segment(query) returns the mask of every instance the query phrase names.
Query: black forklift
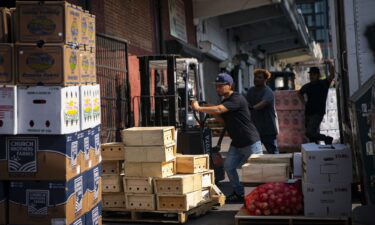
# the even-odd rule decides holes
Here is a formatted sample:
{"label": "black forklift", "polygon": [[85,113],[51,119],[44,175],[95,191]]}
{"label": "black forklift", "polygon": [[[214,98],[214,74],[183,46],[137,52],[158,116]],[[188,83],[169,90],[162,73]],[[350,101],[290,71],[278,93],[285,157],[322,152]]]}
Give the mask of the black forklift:
{"label": "black forklift", "polygon": [[204,103],[201,85],[202,85],[198,60],[194,58],[184,58],[177,55],[164,55],[160,56],[145,56],[139,57],[140,69],[140,73],[141,95],[132,98],[132,104],[139,106],[139,125],[144,127],[149,126],[175,126],[177,133],[177,152],[183,154],[210,154],[211,168],[215,170],[215,176],[216,182],[220,181],[224,179],[224,173],[221,156],[218,147],[212,148],[212,132],[206,123],[208,116],[202,113],[197,113],[193,111],[190,105],[192,99]]}

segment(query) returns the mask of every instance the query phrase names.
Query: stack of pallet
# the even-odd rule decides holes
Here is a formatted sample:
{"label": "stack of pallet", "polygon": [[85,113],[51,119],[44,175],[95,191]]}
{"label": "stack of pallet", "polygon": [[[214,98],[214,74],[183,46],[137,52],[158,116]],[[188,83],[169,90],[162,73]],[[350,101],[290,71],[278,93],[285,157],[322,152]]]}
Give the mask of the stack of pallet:
{"label": "stack of pallet", "polygon": [[[212,170],[209,170],[209,159],[208,155],[176,155],[175,132],[174,127],[135,127],[122,131],[123,141],[125,148],[124,156],[110,157],[111,160],[118,159],[125,160],[124,165],[124,177],[120,175],[122,171],[118,164],[114,165],[115,161],[111,161],[112,165],[107,168],[117,167],[109,172],[116,174],[106,174],[107,172],[103,170],[103,192],[115,188],[116,193],[103,193],[104,211],[122,211],[136,213],[146,212],[163,213],[169,213],[186,212],[209,202],[222,203],[223,199],[223,195],[214,185],[214,174]],[[103,165],[103,169],[107,167],[106,164],[108,159],[102,151],[104,161]],[[106,182],[106,176],[111,176],[111,182]],[[139,221],[140,215],[135,219],[129,219]],[[117,187],[122,183],[123,189]],[[108,145],[113,147],[113,143]]]}
{"label": "stack of pallet", "polygon": [[[0,42],[0,46],[0,180],[6,180],[5,192],[0,189],[0,212],[4,201],[8,203],[7,224],[98,224],[101,219],[101,183],[100,128],[101,118],[100,89],[96,82],[95,51],[95,17],[79,7],[63,1],[17,1],[15,10],[0,9]],[[9,194],[4,199],[3,193]]]}
{"label": "stack of pallet", "polygon": [[103,195],[103,208],[121,208],[125,207],[125,195],[123,191],[123,185],[122,183],[125,152],[123,143],[108,143],[101,145],[101,152],[103,161],[102,164],[102,177],[103,181],[102,185]]}

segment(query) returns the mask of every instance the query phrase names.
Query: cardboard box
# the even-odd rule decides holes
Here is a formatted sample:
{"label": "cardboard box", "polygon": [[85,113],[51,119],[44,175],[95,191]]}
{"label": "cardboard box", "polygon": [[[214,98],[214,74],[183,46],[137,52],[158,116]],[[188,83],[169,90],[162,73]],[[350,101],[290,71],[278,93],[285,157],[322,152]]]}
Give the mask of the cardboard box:
{"label": "cardboard box", "polygon": [[248,162],[251,163],[269,164],[278,163],[285,163],[289,165],[290,167],[293,154],[291,153],[283,153],[279,154],[253,154],[249,157]]}
{"label": "cardboard box", "polygon": [[52,135],[48,136],[44,135],[34,135],[30,136],[26,135],[10,136],[0,136],[0,179],[21,180],[68,180],[80,174],[81,172],[80,159],[76,134],[71,134],[67,135]]}
{"label": "cardboard box", "polygon": [[7,196],[5,192],[6,191],[5,184],[4,182],[0,181],[0,224],[3,225],[8,224],[7,221],[7,202],[8,204]]}
{"label": "cardboard box", "polygon": [[92,48],[89,55],[89,70],[90,78],[89,82],[95,84],[97,83],[97,77],[96,60],[96,49],[94,48]]}
{"label": "cardboard box", "polygon": [[104,161],[100,164],[102,164],[102,170],[103,174],[115,174],[119,175],[123,173],[122,165],[122,161]]}
{"label": "cardboard box", "polygon": [[242,176],[241,181],[244,182],[256,183],[277,182],[284,182],[288,180],[289,178],[289,168],[288,164],[284,163],[266,164],[259,164],[247,163],[242,166]]}
{"label": "cardboard box", "polygon": [[89,152],[91,161],[93,162],[93,165],[96,165],[102,162],[101,150],[100,149],[101,142],[100,138],[101,132],[101,126],[99,125],[91,129],[87,130],[90,140],[89,142],[90,144],[90,150]]}
{"label": "cardboard box", "polygon": [[96,48],[96,23],[95,16],[90,14],[88,16],[88,26],[89,42],[89,47],[92,48]]}
{"label": "cardboard box", "polygon": [[14,45],[12,44],[8,44],[0,43],[0,84],[14,84],[15,69],[14,66]]}
{"label": "cardboard box", "polygon": [[317,184],[303,183],[304,204],[304,208],[305,216],[316,217],[350,217],[352,209],[351,196],[351,184],[347,183],[339,183],[321,184]]}
{"label": "cardboard box", "polygon": [[335,144],[331,146],[327,146],[319,145],[312,143],[307,144],[303,144],[302,147],[303,177],[303,181],[310,183],[324,184],[329,183],[352,183],[352,165],[351,152],[350,147],[342,144]]}
{"label": "cardboard box", "polygon": [[58,181],[46,181],[42,182],[38,181],[22,181],[18,182],[14,181],[10,183],[9,206],[9,212],[10,224],[46,225],[59,223],[71,224],[77,219],[84,215],[84,207],[86,203],[84,201],[84,189],[83,176],[81,175],[66,182]]}
{"label": "cardboard box", "polygon": [[102,189],[103,193],[124,192],[123,191],[123,176],[121,175],[107,174],[103,174],[102,177]]}
{"label": "cardboard box", "polygon": [[17,1],[16,7],[17,9],[17,41],[24,43],[34,43],[41,40],[47,43],[55,43],[80,44],[81,38],[81,19],[82,11],[75,6],[65,2],[47,2],[40,4],[36,1]]}
{"label": "cardboard box", "polygon": [[123,181],[124,187],[124,191],[125,193],[144,194],[153,194],[154,192],[154,187],[153,178],[149,177],[144,178],[142,177],[124,177]]}
{"label": "cardboard box", "polygon": [[125,146],[123,143],[117,142],[111,142],[113,143],[109,143],[101,144],[100,149],[101,149],[101,153],[103,160],[124,160],[125,154]]}
{"label": "cardboard box", "polygon": [[300,100],[298,91],[290,90],[277,90],[279,91],[275,91],[275,104],[277,111],[282,110],[304,110],[304,105]]}
{"label": "cardboard box", "polygon": [[77,133],[78,148],[79,156],[80,157],[79,160],[81,163],[81,171],[84,172],[89,170],[94,166],[93,162],[90,158],[90,137],[87,131],[81,131]]}
{"label": "cardboard box", "polygon": [[86,225],[102,225],[102,202],[100,202],[87,213],[86,213],[85,217]]}
{"label": "cardboard box", "polygon": [[202,189],[202,175],[200,174],[189,174],[187,175],[176,175],[165,178],[155,178],[154,181],[155,193],[158,194],[185,194],[191,192],[197,191]]}
{"label": "cardboard box", "polygon": [[177,155],[176,161],[177,173],[198,173],[207,171],[209,168],[209,157],[206,153],[205,155]]}
{"label": "cardboard box", "polygon": [[176,146],[174,143],[166,146],[147,146],[125,147],[125,161],[128,162],[164,162],[174,160],[176,156]]}
{"label": "cardboard box", "polygon": [[125,209],[126,207],[125,193],[121,192],[117,193],[103,193],[102,196],[103,199],[102,204],[103,204],[103,208],[107,209],[110,208],[121,208]]}
{"label": "cardboard box", "polygon": [[0,43],[5,43],[10,42],[11,32],[11,28],[10,24],[11,16],[10,10],[6,8],[0,8]]}
{"label": "cardboard box", "polygon": [[79,55],[80,59],[80,80],[82,84],[87,84],[91,82],[90,65],[90,52],[88,51],[80,51]]}
{"label": "cardboard box", "polygon": [[94,127],[96,127],[100,125],[101,123],[101,100],[100,85],[92,85],[91,88],[92,88],[93,98],[92,104],[94,105],[92,106],[93,112],[93,121],[91,126]]}
{"label": "cardboard box", "polygon": [[122,140],[125,146],[166,146],[175,143],[175,131],[174,127],[171,126],[167,127],[135,127],[123,130],[122,133]]}
{"label": "cardboard box", "polygon": [[90,86],[85,85],[79,87],[80,95],[80,120],[81,130],[85,130],[92,127],[93,121],[93,94],[92,87]]}
{"label": "cardboard box", "polygon": [[126,207],[126,209],[137,210],[153,211],[156,209],[155,196],[154,194],[137,194],[129,193],[131,194],[125,193]]}
{"label": "cardboard box", "polygon": [[187,211],[197,206],[201,203],[203,202],[202,194],[202,190],[197,190],[199,191],[192,192],[182,195],[166,194],[160,195],[156,195],[157,203],[157,210],[178,211]]}
{"label": "cardboard box", "polygon": [[17,118],[17,87],[15,86],[7,86],[3,87],[0,87],[0,135],[3,134],[13,134],[11,135],[17,134],[17,123],[18,119]]}
{"label": "cardboard box", "polygon": [[92,206],[97,205],[102,199],[102,174],[101,172],[102,168],[101,163],[90,170],[85,172],[83,176],[84,176],[85,185],[84,190],[85,203],[86,201],[87,205],[85,208],[85,212],[89,212]]}
{"label": "cardboard box", "polygon": [[84,214],[83,216],[77,219],[73,222],[70,224],[68,225],[85,225],[86,223],[85,219],[86,220],[85,215]]}
{"label": "cardboard box", "polygon": [[90,40],[89,27],[89,23],[90,15],[88,11],[84,10],[81,14],[81,39],[80,43],[85,46],[89,46]]}
{"label": "cardboard box", "polygon": [[79,50],[67,45],[45,45],[40,48],[35,45],[28,45],[20,44],[16,46],[15,54],[16,58],[16,80],[17,84],[26,85],[36,85],[40,84],[54,86],[64,86],[80,84],[81,80],[80,72],[81,62],[80,64]]}
{"label": "cardboard box", "polygon": [[150,162],[142,163],[136,163],[126,162],[124,165],[125,174],[126,176],[135,177],[157,177],[162,178],[171,176],[175,174],[176,174],[176,163],[173,159],[172,161],[157,163],[148,163]]}
{"label": "cardboard box", "polygon": [[37,86],[35,87],[18,87],[18,91],[17,95],[18,99],[18,134],[46,134],[50,135],[57,134],[67,134],[80,131],[79,92],[79,88],[76,86],[61,88],[63,87],[49,87]]}
{"label": "cardboard box", "polygon": [[305,129],[288,129],[284,128],[286,129],[280,129],[280,131],[278,135],[277,136],[277,142],[279,147],[282,148],[289,148],[294,149],[300,151],[301,145],[302,144],[307,142],[307,140],[305,136]]}
{"label": "cardboard box", "polygon": [[293,154],[293,177],[296,178],[301,178],[302,176],[302,153],[298,152],[294,153]]}

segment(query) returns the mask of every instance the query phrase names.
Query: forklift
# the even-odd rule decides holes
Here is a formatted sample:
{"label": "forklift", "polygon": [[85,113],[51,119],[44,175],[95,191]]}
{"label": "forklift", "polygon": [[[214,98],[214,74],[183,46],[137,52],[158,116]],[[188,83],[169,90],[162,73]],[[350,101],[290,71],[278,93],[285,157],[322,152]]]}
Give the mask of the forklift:
{"label": "forklift", "polygon": [[132,102],[133,106],[138,105],[139,109],[139,124],[144,127],[151,126],[175,126],[177,133],[177,152],[181,154],[209,154],[211,163],[211,167],[215,170],[215,176],[216,182],[224,179],[224,173],[222,159],[218,147],[212,148],[212,131],[207,125],[208,114],[194,112],[190,105],[193,99],[199,101],[202,105],[204,102],[202,88],[202,78],[199,71],[199,63],[197,59],[193,58],[183,58],[177,55],[163,55],[161,56],[145,56],[139,57],[140,69],[141,96],[133,97]]}

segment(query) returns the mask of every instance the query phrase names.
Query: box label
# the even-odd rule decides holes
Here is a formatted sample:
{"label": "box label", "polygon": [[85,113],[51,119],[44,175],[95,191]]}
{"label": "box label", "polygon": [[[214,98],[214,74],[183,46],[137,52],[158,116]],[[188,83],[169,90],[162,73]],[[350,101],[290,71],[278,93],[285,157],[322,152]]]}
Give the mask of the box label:
{"label": "box label", "polygon": [[37,158],[38,144],[38,138],[34,138],[6,138],[6,150],[8,154],[8,172],[14,172],[33,173],[37,172],[37,161],[36,156]]}
{"label": "box label", "polygon": [[94,176],[94,199],[97,200],[99,196],[99,179],[100,181],[99,167],[96,167],[93,172]]}
{"label": "box label", "polygon": [[82,218],[81,218],[77,220],[72,224],[75,225],[83,225]]}
{"label": "box label", "polygon": [[71,166],[74,167],[77,165],[78,148],[78,141],[75,141],[71,143]]}
{"label": "box label", "polygon": [[28,211],[28,215],[37,216],[45,216],[48,214],[49,196],[49,191],[43,190],[28,190],[26,191]]}
{"label": "box label", "polygon": [[79,112],[78,114],[79,107],[78,100],[75,98],[70,99],[65,101],[65,107],[64,116],[65,121],[74,121],[79,119]]}
{"label": "box label", "polygon": [[99,212],[98,207],[95,207],[92,211],[92,217],[93,225],[98,225],[99,223]]}
{"label": "box label", "polygon": [[90,151],[89,137],[85,137],[84,140],[84,156],[85,160],[89,160],[89,149]]}
{"label": "box label", "polygon": [[95,135],[95,154],[98,155],[100,154],[100,134],[98,133],[96,134]]}
{"label": "box label", "polygon": [[83,194],[83,182],[82,175],[74,180],[74,187],[76,199],[75,206],[75,211],[76,213],[82,210]]}

